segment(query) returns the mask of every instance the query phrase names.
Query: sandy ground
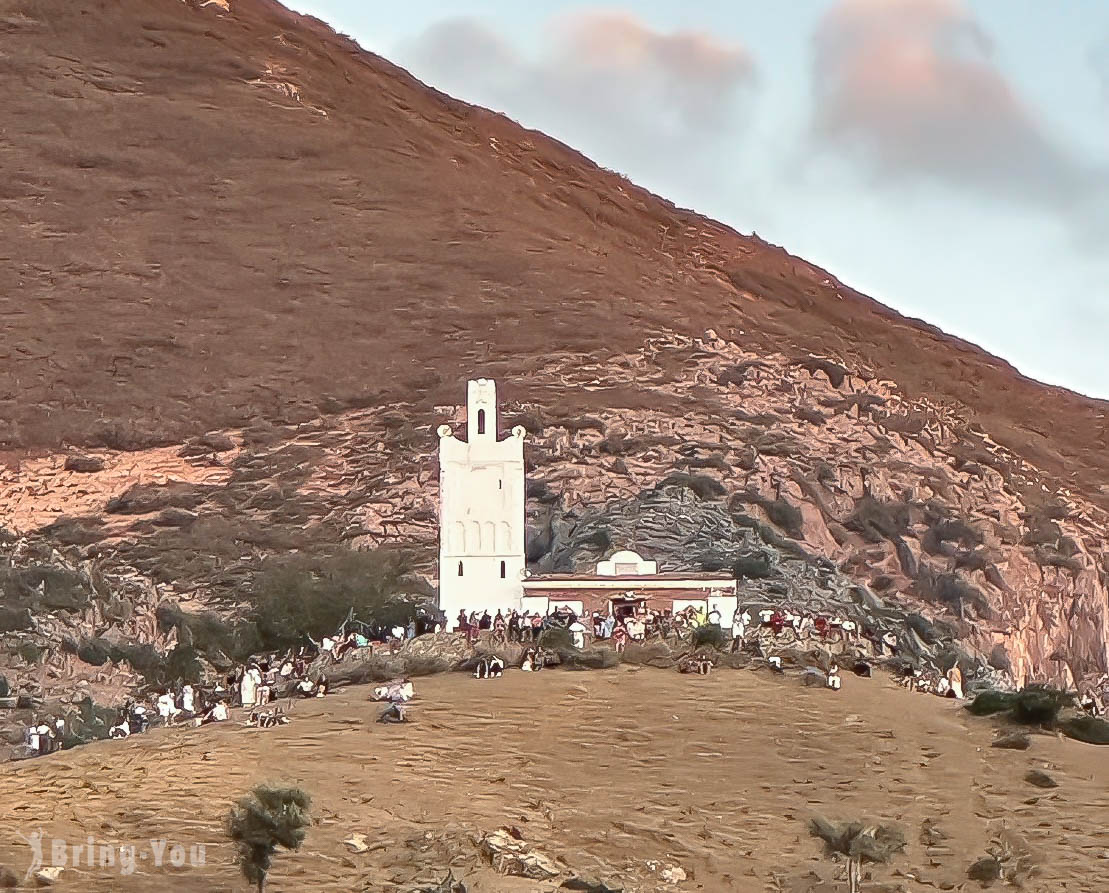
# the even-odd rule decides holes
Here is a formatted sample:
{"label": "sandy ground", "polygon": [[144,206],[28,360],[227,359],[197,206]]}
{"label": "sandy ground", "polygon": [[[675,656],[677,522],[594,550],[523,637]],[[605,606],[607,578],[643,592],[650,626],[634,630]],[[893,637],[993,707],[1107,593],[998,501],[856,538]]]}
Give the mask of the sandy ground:
{"label": "sandy ground", "polygon": [[[234,726],[165,730],[0,767],[0,859],[22,876],[31,852],[19,837],[38,829],[71,843],[134,843],[141,857],[134,875],[122,876],[118,867],[66,869],[57,888],[87,890],[244,890],[221,826],[232,802],[260,780],[294,783],[311,793],[316,821],[301,852],[277,856],[270,890],[409,890],[416,879],[444,876],[450,864],[473,891],[550,891],[572,873],[600,876],[634,890],[836,891],[844,888],[840,867],[824,859],[804,826],[809,814],[893,821],[903,826],[910,846],[889,868],[875,870],[871,890],[974,889],[964,871],[1003,826],[1023,838],[1035,851],[1040,869],[1024,890],[1102,892],[1109,863],[1109,751],[1040,734],[1026,753],[989,748],[993,726],[967,716],[955,703],[905,692],[883,679],[847,679],[841,693],[801,688],[797,680],[748,671],[723,671],[706,678],[626,667],[604,672],[510,673],[500,680],[480,681],[459,674],[419,680],[412,725],[381,726],[367,688],[349,688],[326,699],[296,703],[292,725],[266,731]],[[472,838],[506,824],[517,827],[528,842],[566,867],[566,874],[552,883],[502,878],[480,863]],[[155,866],[151,838],[187,846],[206,843],[203,866]],[[1046,769],[1060,785],[1046,793],[1022,781],[1028,768]],[[929,852],[919,838],[926,819],[949,837]],[[668,888],[658,876],[663,866],[680,865],[688,879]],[[342,842],[356,832],[366,835],[369,851],[357,854]]]}

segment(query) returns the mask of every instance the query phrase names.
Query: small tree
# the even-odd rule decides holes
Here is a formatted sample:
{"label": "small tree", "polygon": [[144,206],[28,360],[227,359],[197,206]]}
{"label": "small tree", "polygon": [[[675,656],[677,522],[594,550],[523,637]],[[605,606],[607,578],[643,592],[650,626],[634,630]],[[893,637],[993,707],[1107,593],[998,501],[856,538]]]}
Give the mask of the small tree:
{"label": "small tree", "polygon": [[863,862],[886,863],[896,853],[905,848],[906,842],[902,831],[894,825],[865,825],[856,821],[839,825],[815,816],[810,822],[810,833],[824,841],[827,855],[837,854],[848,858],[848,880],[850,893],[858,893],[861,883],[862,866]]}
{"label": "small tree", "polygon": [[232,807],[228,824],[229,835],[236,845],[241,870],[248,881],[256,886],[258,893],[263,893],[267,875],[278,846],[291,850],[297,850],[305,838],[310,821],[309,811],[310,797],[298,788],[284,788],[259,785]]}

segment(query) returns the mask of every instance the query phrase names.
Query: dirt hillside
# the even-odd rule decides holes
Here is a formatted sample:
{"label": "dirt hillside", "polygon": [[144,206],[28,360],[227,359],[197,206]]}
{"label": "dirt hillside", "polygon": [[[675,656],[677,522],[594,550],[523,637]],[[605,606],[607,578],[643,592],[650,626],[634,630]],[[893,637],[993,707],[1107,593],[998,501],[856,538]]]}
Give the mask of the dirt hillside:
{"label": "dirt hillside", "polygon": [[[475,893],[550,892],[570,876],[588,876],[631,891],[706,891],[828,893],[842,890],[843,867],[826,860],[804,826],[809,816],[896,823],[909,841],[905,854],[874,870],[871,892],[977,889],[965,872],[997,839],[1006,841],[1027,893],[1099,893],[1109,852],[1103,833],[1109,779],[1104,750],[1039,734],[1025,753],[992,748],[992,723],[969,717],[952,702],[907,693],[887,681],[847,679],[841,693],[802,688],[797,679],[743,670],[692,678],[672,671],[624,668],[603,672],[508,673],[503,679],[480,682],[460,673],[418,681],[412,726],[380,726],[366,688],[352,688],[325,700],[296,703],[292,725],[268,730],[228,727],[159,731],[123,742],[108,741],[0,769],[0,861],[22,875],[31,852],[15,835],[41,828],[49,839],[137,846],[136,873],[121,877],[118,867],[66,870],[57,889],[210,891],[242,889],[221,825],[232,802],[257,781],[299,784],[313,796],[316,823],[300,853],[278,855],[268,890],[409,891],[452,870]],[[482,862],[474,841],[503,826],[517,827],[527,844],[555,861],[559,877],[543,882],[502,877]],[[188,847],[205,843],[205,865],[176,868],[154,866],[151,839]],[[1059,786],[1045,791],[1023,780],[1030,768],[1047,772]],[[687,879],[666,884],[663,872],[677,866]],[[364,853],[343,842],[364,834]]]}
{"label": "dirt hillside", "polygon": [[[143,578],[167,598],[230,603],[267,554],[402,542],[415,547],[421,571],[434,575],[434,426],[455,415],[467,375],[496,376],[516,420],[533,432],[530,470],[557,505],[533,497],[535,560],[585,566],[595,557],[573,531],[613,502],[606,526],[618,528],[632,498],[681,471],[703,499],[716,500],[771,547],[829,561],[870,592],[950,624],[970,650],[1016,677],[1077,683],[1109,672],[1109,563],[1104,550],[1109,479],[1107,405],[1024,379],[1000,359],[883,307],[787,252],[667,203],[543,135],[438,93],[324,26],[267,1],[0,0],[0,165],[0,316],[0,526],[13,534],[3,558],[23,575],[4,597],[24,599],[0,627],[22,635],[41,606],[43,567],[92,566],[111,580]],[[688,559],[672,542],[645,542],[665,566]],[[93,611],[85,624],[102,633],[112,622]]]}

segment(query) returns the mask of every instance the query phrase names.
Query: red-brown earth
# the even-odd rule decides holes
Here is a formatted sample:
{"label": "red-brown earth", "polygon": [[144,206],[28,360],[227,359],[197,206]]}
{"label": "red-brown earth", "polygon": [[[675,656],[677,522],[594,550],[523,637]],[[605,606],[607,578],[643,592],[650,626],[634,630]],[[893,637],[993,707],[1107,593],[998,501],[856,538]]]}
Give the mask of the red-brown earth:
{"label": "red-brown earth", "polygon": [[[417,545],[419,568],[434,573],[435,425],[459,403],[467,375],[497,377],[511,413],[532,428],[531,467],[573,510],[653,486],[676,469],[714,476],[723,491],[710,497],[748,512],[890,599],[957,622],[969,647],[1011,664],[1015,676],[1071,683],[1109,671],[1109,564],[1104,547],[1109,501],[1108,404],[1032,381],[978,348],[889,310],[786,251],[669,204],[544,135],[440,94],[319,23],[264,0],[200,4],[171,0],[0,0],[0,318],[0,525],[116,574],[157,580],[162,597],[225,601],[266,554],[401,541]],[[122,512],[108,504],[134,484],[178,486],[177,494]],[[103,471],[63,470],[75,451],[104,461]]]}

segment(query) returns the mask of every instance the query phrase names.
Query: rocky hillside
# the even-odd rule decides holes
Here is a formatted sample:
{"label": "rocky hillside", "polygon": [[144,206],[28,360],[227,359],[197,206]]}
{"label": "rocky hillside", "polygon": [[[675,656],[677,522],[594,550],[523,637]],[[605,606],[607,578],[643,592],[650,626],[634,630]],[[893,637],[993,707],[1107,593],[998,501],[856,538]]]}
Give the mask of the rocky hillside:
{"label": "rocky hillside", "polygon": [[[547,137],[437,93],[318,23],[264,0],[197,3],[178,0],[0,0],[1,97],[0,270],[0,525],[7,530],[5,599],[15,607],[5,626],[22,635],[33,618],[82,610],[106,597],[86,590],[79,606],[50,599],[49,566],[156,585],[159,597],[232,607],[266,554],[400,543],[413,548],[415,567],[434,574],[436,424],[457,412],[467,375],[494,376],[530,433],[532,554],[536,568],[585,567],[608,545],[637,545],[669,567],[801,562],[873,599],[944,623],[972,650],[1018,676],[1074,682],[1109,670],[1109,565],[1104,548],[1109,502],[1106,404],[1030,381],[979,349],[890,311],[785,251],[668,204]],[[94,612],[82,623],[111,626],[111,616]],[[782,599],[810,595],[783,584]]]}

